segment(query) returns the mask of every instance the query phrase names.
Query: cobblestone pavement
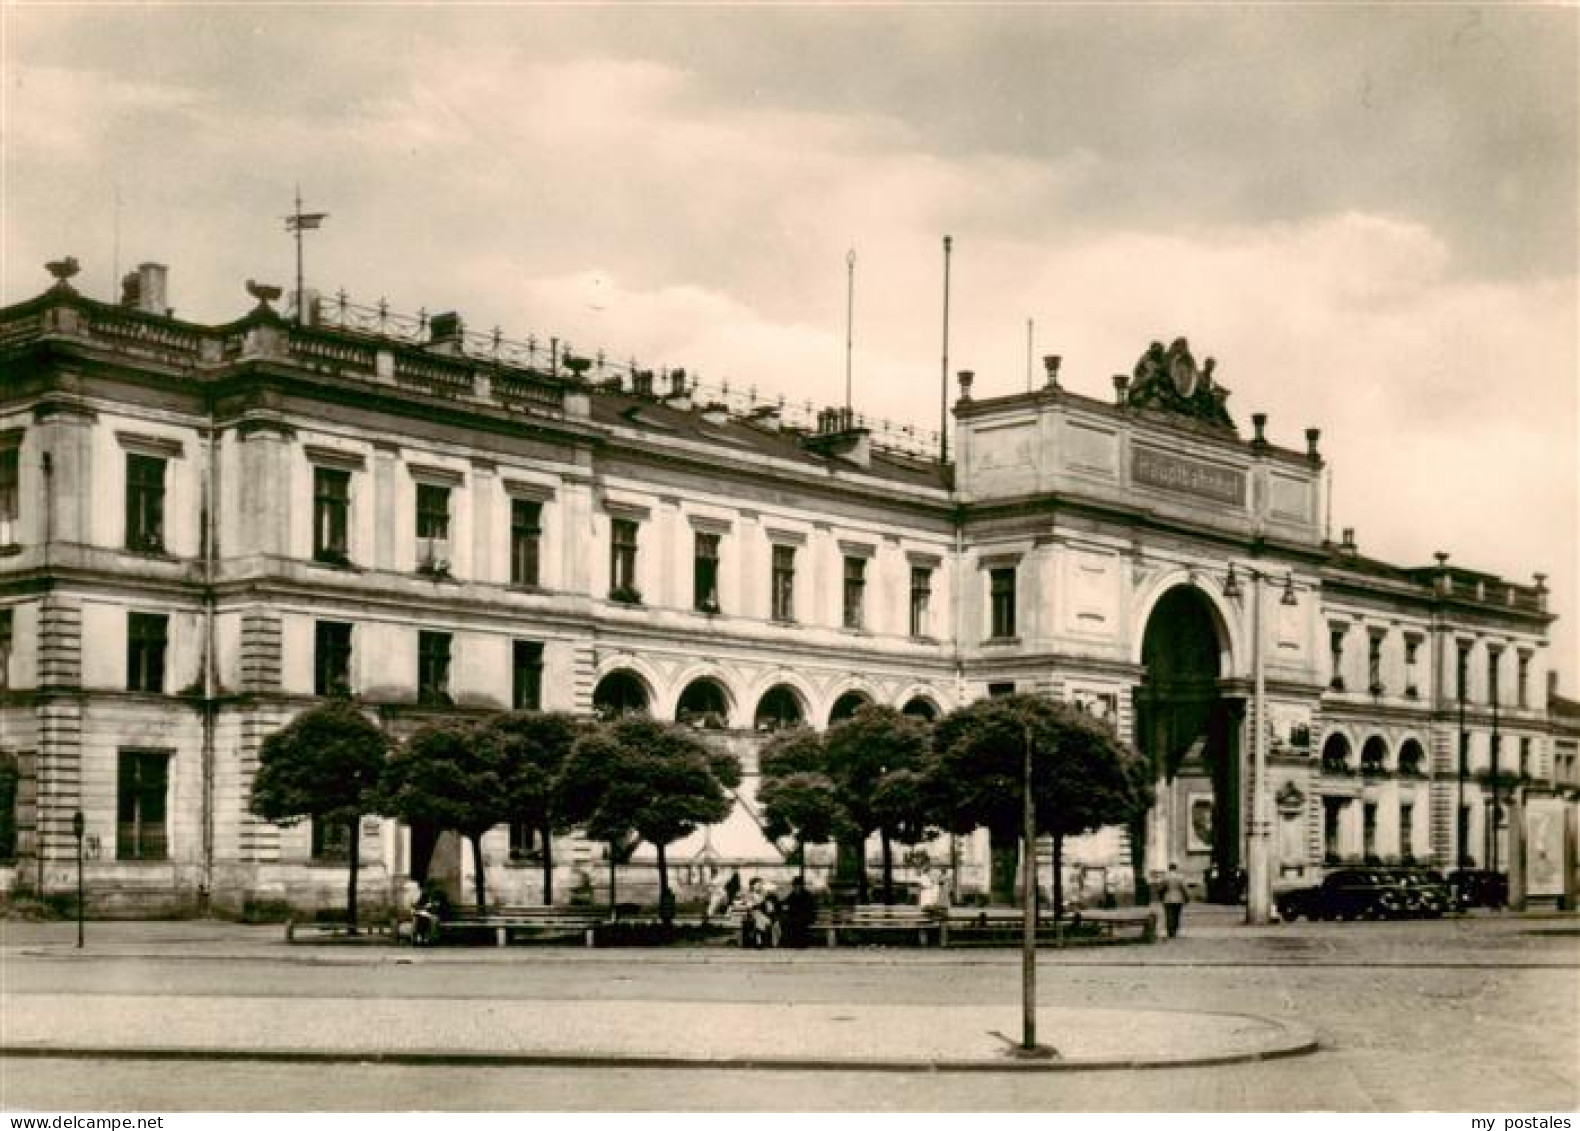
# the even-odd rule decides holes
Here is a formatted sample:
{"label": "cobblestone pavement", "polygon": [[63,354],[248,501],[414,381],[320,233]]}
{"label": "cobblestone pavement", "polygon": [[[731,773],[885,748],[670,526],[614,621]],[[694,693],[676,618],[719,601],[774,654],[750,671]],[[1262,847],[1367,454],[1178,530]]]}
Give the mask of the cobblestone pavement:
{"label": "cobblestone pavement", "polygon": [[[1044,952],[1040,959],[1041,1037],[1071,1053],[1090,1010],[1128,1010],[1131,1027],[1190,1052],[1190,1032],[1165,1033],[1167,1018],[1230,1013],[1311,1027],[1323,1043],[1315,1056],[1234,1066],[1041,1075],[760,1071],[610,1067],[338,1066],[329,1075],[305,1065],[204,1063],[203,1069],[155,1063],[16,1059],[0,1062],[0,1102],[9,1107],[267,1110],[576,1109],[1480,1110],[1574,1110],[1580,1097],[1580,921],[1570,918],[1490,917],[1432,923],[1236,927],[1228,917],[1195,916],[1182,939],[1154,946]],[[536,1012],[575,1017],[575,1002],[603,1003],[625,1019],[624,1032],[786,1029],[785,1008],[823,1008],[824,1019],[865,1016],[915,1050],[965,1022],[981,1032],[990,1013],[1018,1026],[1019,966],[1014,952],[859,950],[743,954],[729,949],[606,951],[529,949],[417,952],[376,948],[284,947],[279,930],[177,923],[90,925],[88,953],[74,953],[70,925],[5,924],[0,939],[7,1010],[0,1043],[13,1043],[11,1015],[68,1015],[123,1029],[116,1015],[149,1026],[159,1017],[247,1002],[264,1012],[340,1018],[326,1027],[378,1037],[404,1004],[415,1014],[437,1003],[475,1019]]]}

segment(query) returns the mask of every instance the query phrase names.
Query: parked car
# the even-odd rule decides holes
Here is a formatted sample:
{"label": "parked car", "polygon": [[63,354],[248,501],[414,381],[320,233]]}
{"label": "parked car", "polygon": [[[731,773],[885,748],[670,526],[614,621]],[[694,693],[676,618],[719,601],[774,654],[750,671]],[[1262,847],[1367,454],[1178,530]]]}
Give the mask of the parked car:
{"label": "parked car", "polygon": [[1380,868],[1344,868],[1328,873],[1318,885],[1276,893],[1275,901],[1280,917],[1287,922],[1303,917],[1311,919],[1397,918],[1406,913],[1411,901],[1407,888],[1399,878]]}
{"label": "parked car", "polygon": [[1406,900],[1405,913],[1412,916],[1437,918],[1454,908],[1454,902],[1447,882],[1441,873],[1430,869],[1400,868],[1390,872],[1403,886]]}
{"label": "parked car", "polygon": [[1454,907],[1462,911],[1477,906],[1495,908],[1506,906],[1508,898],[1508,878],[1503,873],[1479,869],[1461,869],[1449,874],[1447,882]]}

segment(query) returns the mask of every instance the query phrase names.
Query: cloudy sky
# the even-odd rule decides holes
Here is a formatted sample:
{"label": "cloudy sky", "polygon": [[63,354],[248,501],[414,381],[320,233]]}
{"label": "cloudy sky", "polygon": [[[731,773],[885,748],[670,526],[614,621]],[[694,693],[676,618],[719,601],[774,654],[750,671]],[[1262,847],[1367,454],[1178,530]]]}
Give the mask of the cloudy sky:
{"label": "cloudy sky", "polygon": [[952,367],[976,369],[981,394],[1024,388],[1027,319],[1036,323],[1036,353],[1062,353],[1066,385],[1101,397],[1151,340],[1188,336],[1199,356],[1215,355],[1238,419],[1266,410],[1273,440],[1299,447],[1304,426],[1320,426],[1335,473],[1334,527],[1357,526],[1363,551],[1408,565],[1447,549],[1457,563],[1528,581],[1535,570],[1553,576],[1565,687],[1577,688],[1577,480],[1577,106],[1580,10],[1569,7],[772,7],[312,6],[4,7],[3,301],[42,290],[44,259],[77,254],[89,293],[112,294],[119,195],[121,268],[149,258],[172,265],[172,301],[186,318],[225,320],[246,309],[245,278],[290,282],[293,250],[279,223],[299,180],[309,207],[332,214],[310,246],[309,283],[408,311],[458,309],[472,326],[560,338],[799,400],[832,403],[843,397],[846,250],[856,248],[855,386],[858,408],[936,427],[942,234],[954,235]]}

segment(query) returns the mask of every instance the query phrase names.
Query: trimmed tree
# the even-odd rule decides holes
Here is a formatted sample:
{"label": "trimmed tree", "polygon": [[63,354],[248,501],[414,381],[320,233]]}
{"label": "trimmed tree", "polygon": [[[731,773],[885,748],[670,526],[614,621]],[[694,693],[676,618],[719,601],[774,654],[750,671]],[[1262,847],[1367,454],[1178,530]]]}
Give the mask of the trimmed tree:
{"label": "trimmed tree", "polygon": [[826,772],[835,785],[859,854],[858,899],[864,902],[869,898],[864,855],[866,839],[875,832],[880,836],[883,861],[883,902],[892,903],[893,842],[912,844],[925,839],[932,808],[923,783],[932,759],[928,724],[891,707],[866,704],[851,717],[830,727],[822,740],[826,755]]}
{"label": "trimmed tree", "polygon": [[[988,827],[993,846],[992,895],[996,901],[1011,902],[1022,819],[1024,758],[1031,747],[1033,800],[1038,830],[1053,837],[1055,914],[1062,899],[1062,847],[1064,838],[1131,821],[1151,803],[1151,791],[1141,759],[1121,741],[1109,726],[1068,705],[1028,694],[982,699],[950,714],[937,725],[936,742],[940,754],[932,783],[951,829],[960,833]],[[1025,860],[1033,859],[1034,846],[1025,846]]]}
{"label": "trimmed tree", "polygon": [[591,837],[611,845],[611,906],[614,902],[613,867],[619,845],[633,836],[652,844],[657,852],[660,883],[660,909],[667,918],[674,902],[667,875],[667,846],[703,826],[726,820],[733,802],[729,792],[740,783],[740,761],[727,752],[709,747],[687,728],[642,717],[627,717],[601,725],[576,741],[561,777],[560,802],[563,811]]}
{"label": "trimmed tree", "polygon": [[503,774],[511,819],[533,829],[542,839],[543,904],[553,904],[553,836],[570,828],[557,806],[557,782],[574,745],[586,727],[585,721],[569,714],[527,712],[506,713],[489,720],[486,725],[497,736],[503,755]]}
{"label": "trimmed tree", "polygon": [[442,722],[422,726],[390,758],[381,788],[381,805],[385,814],[398,817],[411,824],[426,823],[437,829],[453,831],[471,842],[474,866],[474,898],[478,908],[486,907],[486,877],[480,840],[490,829],[511,819],[511,798],[506,785],[506,761],[500,733],[484,723]]}
{"label": "trimmed tree", "polygon": [[764,833],[775,840],[788,837],[796,841],[801,873],[805,877],[807,844],[829,843],[840,835],[845,825],[844,811],[835,785],[826,772],[826,753],[820,736],[807,727],[778,732],[764,747],[759,755],[760,779],[758,798],[764,817]]}
{"label": "trimmed tree", "polygon": [[347,921],[350,932],[356,933],[361,816],[377,809],[378,786],[387,761],[389,742],[384,732],[349,701],[335,700],[310,708],[264,739],[249,801],[250,812],[265,820],[288,827],[306,819],[346,826],[348,833]]}

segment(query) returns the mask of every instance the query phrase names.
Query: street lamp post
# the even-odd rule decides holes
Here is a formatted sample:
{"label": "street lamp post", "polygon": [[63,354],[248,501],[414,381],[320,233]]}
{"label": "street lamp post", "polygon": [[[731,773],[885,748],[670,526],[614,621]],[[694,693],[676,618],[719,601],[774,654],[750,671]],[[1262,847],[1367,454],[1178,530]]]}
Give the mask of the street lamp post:
{"label": "street lamp post", "polygon": [[1022,1053],[1030,1056],[1036,1049],[1036,892],[1035,811],[1033,793],[1033,744],[1029,723],[1023,723],[1023,847],[1022,878],[1023,928],[1022,967],[1023,979],[1023,1032]]}
{"label": "street lamp post", "polygon": [[[1265,925],[1271,920],[1271,827],[1267,761],[1266,685],[1263,616],[1263,582],[1269,578],[1261,570],[1251,569],[1253,698],[1252,711],[1252,785],[1247,853],[1247,904],[1246,921],[1248,925]],[[1287,606],[1297,605],[1292,574],[1286,577],[1280,604]],[[1241,595],[1232,562],[1224,588],[1225,596],[1232,598]]]}
{"label": "street lamp post", "polygon": [[84,947],[84,891],[83,868],[84,818],[83,813],[79,810],[74,813],[72,820],[72,829],[76,845],[77,896],[76,901],[77,936],[76,946],[80,949]]}

